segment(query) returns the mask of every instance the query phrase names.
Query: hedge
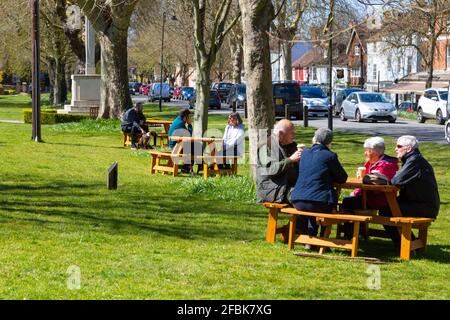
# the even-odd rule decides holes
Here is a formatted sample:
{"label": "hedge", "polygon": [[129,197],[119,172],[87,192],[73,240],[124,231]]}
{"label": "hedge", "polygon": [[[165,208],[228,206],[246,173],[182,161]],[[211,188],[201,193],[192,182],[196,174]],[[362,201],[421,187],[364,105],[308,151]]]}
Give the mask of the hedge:
{"label": "hedge", "polygon": [[[40,109],[42,110],[40,114],[41,118],[41,124],[54,124],[59,123],[76,122],[80,121],[84,119],[90,119],[90,115],[80,114],[58,114],[57,109],[51,108]],[[32,123],[32,109],[23,109],[24,123]]]}

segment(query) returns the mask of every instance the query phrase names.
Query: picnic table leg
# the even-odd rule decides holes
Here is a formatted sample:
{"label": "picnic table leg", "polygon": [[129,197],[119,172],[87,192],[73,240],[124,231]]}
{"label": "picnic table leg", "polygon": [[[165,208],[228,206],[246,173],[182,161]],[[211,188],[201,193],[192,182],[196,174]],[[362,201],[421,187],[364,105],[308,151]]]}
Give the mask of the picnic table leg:
{"label": "picnic table leg", "polygon": [[237,175],[237,159],[233,159],[232,170],[233,175]]}
{"label": "picnic table leg", "polygon": [[359,234],[360,222],[358,221],[356,222],[354,222],[354,227],[352,241],[352,246],[351,257],[356,257],[357,255],[358,248]]}
{"label": "picnic table leg", "polygon": [[276,239],[277,220],[279,211],[279,209],[275,208],[270,208],[269,211],[267,227],[266,234],[266,240],[267,242],[274,243]]}
{"label": "picnic table leg", "polygon": [[289,233],[288,246],[288,250],[292,250],[294,247],[294,241],[296,233],[296,215],[292,214],[290,218],[289,227]]}
{"label": "picnic table leg", "polygon": [[422,242],[424,246],[422,247],[424,248],[420,248],[420,251],[423,252],[425,251],[427,242],[427,236],[428,226],[424,226],[426,227],[419,228],[419,238]]}
{"label": "picnic table leg", "polygon": [[[325,238],[329,238],[332,230],[332,224],[328,225],[327,225],[324,232],[324,236]],[[319,252],[319,254],[323,254],[327,248],[328,247],[320,247]]]}
{"label": "picnic table leg", "polygon": [[158,158],[154,155],[151,155],[151,161],[150,168],[151,174],[155,174],[156,171],[154,169],[157,162],[156,158]]}
{"label": "picnic table leg", "polygon": [[203,176],[206,181],[208,177],[208,164],[205,162],[203,162]]}
{"label": "picnic table leg", "polygon": [[402,226],[401,237],[401,241],[400,258],[403,260],[410,260],[411,242],[411,233],[412,225],[409,223],[404,223]]}

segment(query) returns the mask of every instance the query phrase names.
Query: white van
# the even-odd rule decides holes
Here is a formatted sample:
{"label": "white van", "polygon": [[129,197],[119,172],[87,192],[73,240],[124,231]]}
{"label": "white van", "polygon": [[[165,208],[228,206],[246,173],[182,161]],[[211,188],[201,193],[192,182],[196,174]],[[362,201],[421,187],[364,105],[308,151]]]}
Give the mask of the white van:
{"label": "white van", "polygon": [[[156,100],[159,100],[160,97],[161,83],[153,83],[151,90],[150,89],[148,95],[148,99],[151,103],[152,102]],[[168,83],[162,83],[162,95],[161,93],[162,100],[167,101],[165,102],[170,102],[171,98],[170,93],[170,87]]]}

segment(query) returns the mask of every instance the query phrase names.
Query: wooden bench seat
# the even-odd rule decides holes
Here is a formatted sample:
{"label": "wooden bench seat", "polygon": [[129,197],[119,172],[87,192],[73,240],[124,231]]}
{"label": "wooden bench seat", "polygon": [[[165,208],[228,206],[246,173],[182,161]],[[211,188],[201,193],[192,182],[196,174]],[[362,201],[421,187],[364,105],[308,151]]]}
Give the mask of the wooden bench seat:
{"label": "wooden bench seat", "polygon": [[[321,250],[320,253],[323,253],[324,247],[351,250],[351,256],[356,258],[358,247],[360,222],[367,222],[371,220],[373,216],[361,216],[349,214],[318,213],[312,212],[301,211],[294,208],[282,208],[280,211],[291,215],[289,226],[288,249],[291,250],[294,248],[294,243],[306,244],[320,246]],[[296,219],[298,215],[310,217],[315,217],[317,222],[321,225],[325,227],[324,237],[317,237],[306,235],[296,235]],[[329,238],[331,231],[332,225],[337,224],[343,222],[352,223],[354,226],[352,240],[338,239]]]}
{"label": "wooden bench seat", "polygon": [[263,204],[265,208],[269,209],[268,221],[267,225],[266,234],[266,241],[271,243],[275,243],[277,234],[282,234],[283,241],[287,241],[288,237],[289,228],[289,224],[285,225],[281,227],[278,227],[278,215],[283,207],[284,208],[289,207],[289,204],[283,203],[279,203],[265,202]]}

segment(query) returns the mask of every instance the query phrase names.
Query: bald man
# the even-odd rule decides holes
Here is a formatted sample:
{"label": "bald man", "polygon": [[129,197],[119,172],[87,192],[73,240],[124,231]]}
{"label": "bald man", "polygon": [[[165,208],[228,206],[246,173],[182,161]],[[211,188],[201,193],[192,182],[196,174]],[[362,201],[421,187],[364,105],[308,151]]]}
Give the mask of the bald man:
{"label": "bald man", "polygon": [[278,122],[275,126],[273,134],[267,144],[262,145],[258,150],[256,179],[257,187],[257,203],[265,202],[288,203],[289,195],[296,182],[298,175],[298,164],[301,156],[301,152],[297,150],[297,145],[294,141],[295,135],[295,128],[291,121],[284,119]]}

